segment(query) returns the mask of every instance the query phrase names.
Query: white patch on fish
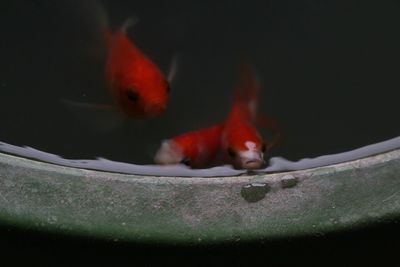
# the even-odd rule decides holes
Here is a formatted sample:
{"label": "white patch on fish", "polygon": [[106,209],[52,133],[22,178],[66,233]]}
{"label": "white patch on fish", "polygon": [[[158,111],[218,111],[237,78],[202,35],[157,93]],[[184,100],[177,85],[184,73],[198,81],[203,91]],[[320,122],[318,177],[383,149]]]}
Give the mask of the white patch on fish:
{"label": "white patch on fish", "polygon": [[160,148],[157,152],[154,159],[155,163],[160,164],[166,165],[167,164],[179,164],[183,159],[184,158],[182,150],[176,143],[170,140],[166,140],[164,141],[163,141]]}
{"label": "white patch on fish", "polygon": [[241,168],[246,169],[256,169],[261,167],[264,163],[263,153],[259,150],[258,151],[257,146],[254,142],[248,141],[247,140],[244,144],[247,149],[247,150],[243,151],[239,151],[238,155],[237,160]]}

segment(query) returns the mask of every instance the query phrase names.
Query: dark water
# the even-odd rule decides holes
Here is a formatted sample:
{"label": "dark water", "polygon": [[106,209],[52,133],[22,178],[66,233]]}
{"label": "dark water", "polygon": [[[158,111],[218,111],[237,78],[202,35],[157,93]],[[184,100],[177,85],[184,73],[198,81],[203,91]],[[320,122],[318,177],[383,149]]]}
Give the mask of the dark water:
{"label": "dark water", "polygon": [[61,103],[62,99],[96,103],[110,103],[103,79],[104,48],[99,40],[96,17],[89,1],[14,0],[0,2],[0,26],[2,37],[0,44],[0,141],[20,145],[27,145],[69,158],[93,158],[97,156],[134,163],[151,163],[154,152],[161,140],[189,130],[207,126],[223,119],[229,110],[231,94],[236,77],[236,65],[240,57],[245,55],[258,71],[262,84],[261,110],[280,123],[286,134],[284,141],[273,152],[273,156],[281,156],[291,160],[341,152],[378,142],[400,135],[399,113],[400,63],[400,3],[396,1],[243,1],[103,1],[112,27],[118,27],[129,15],[139,17],[140,21],[129,33],[130,38],[166,72],[173,54],[179,54],[178,73],[171,92],[168,110],[158,118],[144,121],[127,121],[112,131],[104,134],[83,111],[73,112]]}

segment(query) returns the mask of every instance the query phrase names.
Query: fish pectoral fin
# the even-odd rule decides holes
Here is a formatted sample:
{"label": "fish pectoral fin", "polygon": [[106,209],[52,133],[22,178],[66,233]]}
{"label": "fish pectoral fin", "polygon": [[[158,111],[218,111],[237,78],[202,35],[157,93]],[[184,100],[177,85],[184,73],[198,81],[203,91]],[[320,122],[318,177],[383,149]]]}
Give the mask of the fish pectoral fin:
{"label": "fish pectoral fin", "polygon": [[272,136],[270,136],[270,142],[268,142],[267,147],[266,149],[269,150],[273,147],[277,145],[276,144],[280,142],[284,134],[284,133],[281,127],[271,118],[263,114],[257,114],[256,119],[256,124],[264,129],[268,134],[269,130],[273,130]]}
{"label": "fish pectoral fin", "polygon": [[119,30],[123,33],[126,34],[129,29],[130,28],[134,26],[139,22],[139,18],[134,16],[130,17],[128,17],[121,26]]}
{"label": "fish pectoral fin", "polygon": [[282,131],[279,125],[271,118],[266,115],[262,114],[257,114],[256,117],[256,121],[255,121],[259,126],[264,128],[265,129],[271,129],[275,131],[280,132]]}
{"label": "fish pectoral fin", "polygon": [[66,108],[71,111],[75,118],[81,123],[85,125],[88,130],[93,131],[97,133],[101,133],[105,134],[110,132],[122,125],[126,118],[121,114],[117,108],[112,105],[108,104],[101,104],[80,102],[72,101],[73,100],[62,99],[61,101]]}
{"label": "fish pectoral fin", "polygon": [[95,103],[79,102],[71,100],[66,99],[62,99],[62,101],[65,105],[78,108],[89,109],[109,110],[115,110],[115,108],[113,105],[109,104],[99,104]]}

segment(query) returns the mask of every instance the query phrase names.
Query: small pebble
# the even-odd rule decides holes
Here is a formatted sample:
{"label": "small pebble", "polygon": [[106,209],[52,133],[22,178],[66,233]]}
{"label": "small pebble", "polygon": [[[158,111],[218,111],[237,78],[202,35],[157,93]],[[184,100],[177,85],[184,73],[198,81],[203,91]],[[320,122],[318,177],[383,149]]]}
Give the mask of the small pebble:
{"label": "small pebble", "polygon": [[291,188],[297,185],[298,181],[299,180],[295,177],[291,175],[287,175],[283,177],[282,176],[281,183],[282,188]]}

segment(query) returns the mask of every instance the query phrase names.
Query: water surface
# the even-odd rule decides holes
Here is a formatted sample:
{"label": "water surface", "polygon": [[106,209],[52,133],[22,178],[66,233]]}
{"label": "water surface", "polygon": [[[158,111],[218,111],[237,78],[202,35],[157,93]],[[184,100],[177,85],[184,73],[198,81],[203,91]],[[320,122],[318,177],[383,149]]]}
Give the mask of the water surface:
{"label": "water surface", "polygon": [[128,17],[134,15],[141,20],[128,34],[143,51],[166,71],[173,55],[179,53],[178,75],[173,85],[168,110],[158,118],[144,121],[128,120],[111,131],[102,131],[84,111],[72,112],[61,103],[62,98],[85,102],[107,103],[111,101],[103,80],[104,46],[99,40],[94,11],[89,1],[16,0],[0,2],[2,41],[0,45],[0,141],[18,146],[28,146],[70,159],[94,159],[98,157],[135,164],[151,164],[154,152],[161,140],[189,130],[207,126],[222,120],[227,114],[236,77],[235,69],[239,58],[244,55],[253,63],[262,83],[261,109],[280,123],[285,132],[284,141],[270,154],[294,161],[347,151],[390,139],[400,135],[398,99],[399,99],[400,39],[398,31],[400,24],[400,4],[394,1],[385,0],[378,3],[374,1],[211,1],[102,1],[108,13],[111,27],[116,28]]}

